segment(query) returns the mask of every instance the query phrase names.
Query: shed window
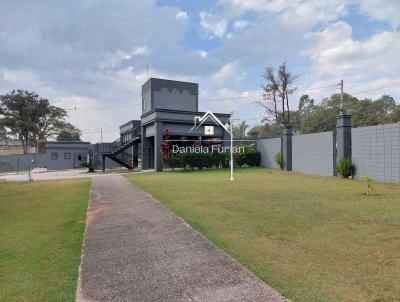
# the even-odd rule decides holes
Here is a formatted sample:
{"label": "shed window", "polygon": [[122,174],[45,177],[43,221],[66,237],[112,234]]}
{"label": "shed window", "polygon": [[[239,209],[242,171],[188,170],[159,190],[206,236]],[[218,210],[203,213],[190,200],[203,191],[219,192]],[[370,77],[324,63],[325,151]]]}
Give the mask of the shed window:
{"label": "shed window", "polygon": [[71,159],[71,152],[64,152],[64,159]]}
{"label": "shed window", "polygon": [[51,159],[53,160],[57,160],[58,158],[58,152],[51,152]]}

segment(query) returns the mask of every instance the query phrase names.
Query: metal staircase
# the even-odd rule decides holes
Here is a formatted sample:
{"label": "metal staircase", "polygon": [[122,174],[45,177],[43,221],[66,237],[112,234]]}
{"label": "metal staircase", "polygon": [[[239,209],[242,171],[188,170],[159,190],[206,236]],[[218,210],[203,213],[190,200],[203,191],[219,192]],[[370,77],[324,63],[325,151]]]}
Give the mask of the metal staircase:
{"label": "metal staircase", "polygon": [[122,166],[130,169],[134,168],[133,165],[133,157],[125,151],[134,144],[140,141],[140,136],[136,136],[124,143],[121,142],[121,139],[118,139],[111,143],[97,144],[95,152],[97,152],[103,156],[109,158],[118,163]]}

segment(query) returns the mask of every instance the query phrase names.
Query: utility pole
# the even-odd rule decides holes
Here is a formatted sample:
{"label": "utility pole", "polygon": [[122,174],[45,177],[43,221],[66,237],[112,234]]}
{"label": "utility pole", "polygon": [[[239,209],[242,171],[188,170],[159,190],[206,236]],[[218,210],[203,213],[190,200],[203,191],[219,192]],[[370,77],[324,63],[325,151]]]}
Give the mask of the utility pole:
{"label": "utility pole", "polygon": [[340,113],[343,114],[344,114],[344,110],[343,95],[343,78],[340,83],[341,91],[341,98],[340,109]]}
{"label": "utility pole", "polygon": [[103,132],[101,127],[101,134],[100,132],[101,136],[101,143],[103,143]]}

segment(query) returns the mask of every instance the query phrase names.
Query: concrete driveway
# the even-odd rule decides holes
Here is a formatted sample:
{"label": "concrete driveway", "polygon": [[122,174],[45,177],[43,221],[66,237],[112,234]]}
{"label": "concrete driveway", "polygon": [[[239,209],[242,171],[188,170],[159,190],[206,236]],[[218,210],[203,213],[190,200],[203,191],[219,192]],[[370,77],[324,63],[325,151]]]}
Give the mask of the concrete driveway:
{"label": "concrete driveway", "polygon": [[175,215],[169,210],[146,193],[137,188],[121,175],[108,175],[93,178],[84,244],[77,293],[77,301],[129,301],[152,302],[158,301],[167,302],[202,301],[214,302],[241,301],[255,302],[266,301],[286,301],[281,295],[264,283]]}

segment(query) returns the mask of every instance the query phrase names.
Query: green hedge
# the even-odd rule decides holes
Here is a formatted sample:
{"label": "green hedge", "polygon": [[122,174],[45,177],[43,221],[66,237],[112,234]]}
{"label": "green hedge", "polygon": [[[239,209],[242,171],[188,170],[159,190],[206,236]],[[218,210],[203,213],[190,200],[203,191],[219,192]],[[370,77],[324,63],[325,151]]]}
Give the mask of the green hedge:
{"label": "green hedge", "polygon": [[[193,169],[195,168],[199,169],[206,168],[225,168],[229,167],[230,153],[209,152],[211,153],[187,153],[179,154],[171,153],[170,158],[167,162],[163,162],[165,166],[170,168],[173,170],[176,168],[189,168]],[[236,167],[249,166],[259,166],[261,159],[261,154],[255,150],[254,146],[244,146],[244,153],[234,153],[234,164]]]}

